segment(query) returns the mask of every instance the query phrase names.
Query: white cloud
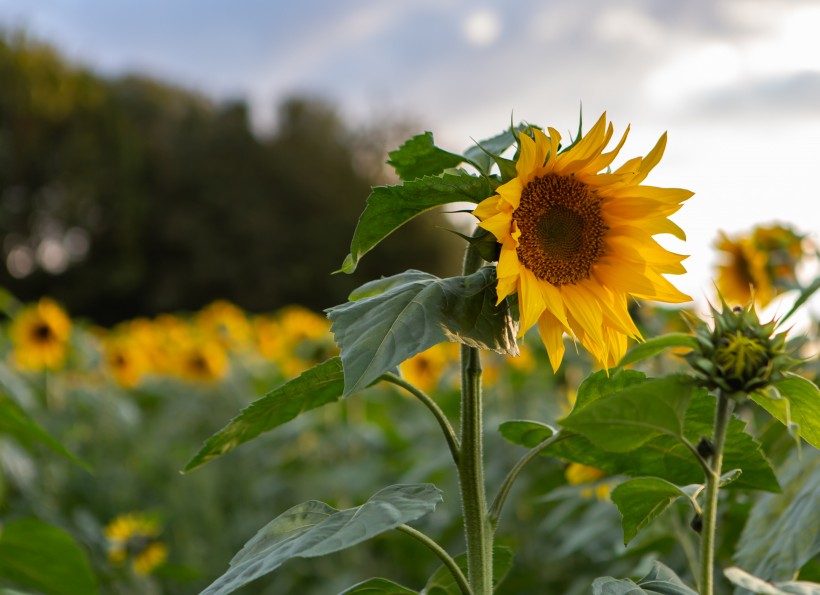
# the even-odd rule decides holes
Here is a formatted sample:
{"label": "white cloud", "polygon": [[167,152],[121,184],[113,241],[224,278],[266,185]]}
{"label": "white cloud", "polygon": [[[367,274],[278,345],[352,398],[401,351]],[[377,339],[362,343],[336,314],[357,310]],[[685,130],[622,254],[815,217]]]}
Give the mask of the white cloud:
{"label": "white cloud", "polygon": [[465,19],[462,28],[462,32],[465,38],[472,44],[478,46],[487,46],[493,44],[498,38],[501,31],[501,20],[497,13],[484,9],[471,12]]}

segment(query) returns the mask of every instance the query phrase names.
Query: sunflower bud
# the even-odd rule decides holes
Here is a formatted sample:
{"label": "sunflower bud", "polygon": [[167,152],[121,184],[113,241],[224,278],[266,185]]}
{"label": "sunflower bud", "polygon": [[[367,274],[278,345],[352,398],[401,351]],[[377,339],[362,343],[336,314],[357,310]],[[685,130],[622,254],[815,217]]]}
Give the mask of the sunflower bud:
{"label": "sunflower bud", "polygon": [[714,324],[711,329],[706,323],[690,317],[688,321],[695,336],[696,347],[685,357],[700,384],[710,390],[720,390],[729,395],[743,395],[762,389],[781,378],[784,372],[797,363],[786,352],[786,333],[774,334],[777,321],[761,324],[752,306],[745,309],[740,307],[730,308],[724,301],[722,312],[712,308]]}

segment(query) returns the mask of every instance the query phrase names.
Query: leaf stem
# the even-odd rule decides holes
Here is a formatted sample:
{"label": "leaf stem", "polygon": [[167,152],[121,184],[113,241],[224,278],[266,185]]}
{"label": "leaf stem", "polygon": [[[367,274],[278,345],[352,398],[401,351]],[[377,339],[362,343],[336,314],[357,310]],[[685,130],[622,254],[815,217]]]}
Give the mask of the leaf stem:
{"label": "leaf stem", "polygon": [[428,536],[421,532],[405,524],[396,527],[397,530],[410,536],[422,543],[427,547],[441,560],[444,565],[451,573],[463,595],[474,595],[470,587],[465,576],[455,561],[438,543]]}
{"label": "leaf stem", "polygon": [[711,458],[711,464],[705,480],[706,488],[703,523],[701,538],[700,575],[700,595],[713,595],[714,589],[714,565],[715,539],[717,520],[718,497],[725,439],[731,415],[733,401],[720,391],[718,395],[713,435],[714,453]]}
{"label": "leaf stem", "polygon": [[386,373],[381,376],[381,379],[394,384],[406,390],[421,401],[432,413],[438,422],[443,432],[455,464],[458,466],[460,458],[460,447],[458,439],[454,430],[447,417],[435,401],[425,393],[407,381],[392,373]]}
{"label": "leaf stem", "polygon": [[531,449],[517,462],[507,475],[499,489],[490,508],[488,515],[489,521],[494,531],[497,526],[501,511],[511,488],[514,482],[525,466],[550,446],[568,437],[569,433],[559,431],[554,434]]}
{"label": "leaf stem", "polygon": [[[483,415],[480,355],[478,349],[461,344],[461,456],[457,465],[466,539],[469,583],[475,595],[490,595],[492,591],[492,555],[493,531],[487,516],[486,493],[483,471]],[[465,276],[476,272],[484,261],[472,245],[468,245],[464,259],[463,272]]]}

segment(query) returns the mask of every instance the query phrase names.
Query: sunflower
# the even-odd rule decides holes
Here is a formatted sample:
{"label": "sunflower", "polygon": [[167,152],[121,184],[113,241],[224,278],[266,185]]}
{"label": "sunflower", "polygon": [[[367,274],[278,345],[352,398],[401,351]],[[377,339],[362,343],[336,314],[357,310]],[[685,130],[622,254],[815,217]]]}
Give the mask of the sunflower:
{"label": "sunflower", "polygon": [[560,134],[550,127],[547,134],[536,128],[520,134],[515,176],[497,188],[496,194],[482,201],[472,213],[480,220],[479,226],[493,233],[501,246],[497,269],[497,302],[517,293],[521,335],[537,323],[554,371],[558,369],[564,354],[563,333],[569,334],[582,344],[602,366],[613,367],[625,353],[627,338],[642,339],[627,310],[628,296],[673,303],[687,302],[692,298],[678,291],[663,275],[684,273],[683,256],[666,251],[652,236],[666,232],[685,240],[684,232],[668,219],[693,193],[687,190],[654,187],[641,184],[661,158],[667,141],[665,133],[647,156],[631,159],[612,173],[608,169],[626,140],[629,128],[613,150],[603,153],[614,133],[604,114],[587,134],[562,151]]}
{"label": "sunflower", "polygon": [[71,321],[63,309],[49,298],[42,298],[37,303],[24,307],[15,317],[11,324],[9,332],[14,349],[14,361],[18,368],[25,370],[59,369],[65,362],[71,330]]}
{"label": "sunflower", "polygon": [[110,562],[115,565],[120,566],[130,559],[132,567],[135,573],[141,575],[149,575],[166,560],[168,555],[167,546],[159,538],[161,532],[159,524],[155,518],[140,513],[127,513],[117,517],[106,526],[104,532],[108,542],[108,557]]}
{"label": "sunflower", "polygon": [[716,282],[718,290],[726,301],[741,304],[747,304],[753,299],[761,306],[766,306],[773,298],[776,293],[766,270],[766,254],[755,248],[750,238],[746,237],[732,239],[721,233],[720,238],[715,246],[723,254],[722,263],[718,267]]}

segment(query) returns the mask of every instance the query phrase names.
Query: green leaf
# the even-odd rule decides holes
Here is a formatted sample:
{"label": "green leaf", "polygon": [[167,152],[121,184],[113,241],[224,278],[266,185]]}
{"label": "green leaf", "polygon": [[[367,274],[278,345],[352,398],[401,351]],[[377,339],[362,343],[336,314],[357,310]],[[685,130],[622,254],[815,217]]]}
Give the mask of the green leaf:
{"label": "green leaf", "polygon": [[72,537],[63,530],[36,519],[20,519],[4,525],[0,534],[0,577],[24,588],[29,588],[53,595],[81,595],[97,593],[94,577],[85,554]]}
{"label": "green leaf", "polygon": [[773,584],[765,581],[737,567],[732,567],[724,569],[724,574],[728,580],[735,585],[752,593],[763,595],[820,595],[820,584],[811,582],[801,581],[778,582]]}
{"label": "green leaf", "polygon": [[229,570],[203,591],[202,595],[226,594],[274,570],[289,559],[318,557],[343,550],[430,513],[442,499],[441,492],[431,484],[395,485],[382,489],[361,506],[339,511],[322,502],[310,501],[295,506],[266,525],[231,559]]}
{"label": "green leaf", "polygon": [[73,455],[58,441],[50,435],[39,425],[33,420],[26,413],[15,401],[4,395],[0,394],[0,434],[5,434],[11,436],[23,446],[29,448],[36,444],[44,446],[56,453],[70,460],[85,469],[90,471],[90,466]]}
{"label": "green leaf", "polygon": [[417,281],[426,282],[430,280],[432,276],[428,273],[414,269],[410,269],[400,274],[382,278],[368,282],[357,288],[348,296],[351,302],[383,294],[393,288],[399,286]]}
{"label": "green leaf", "polygon": [[[610,474],[624,474],[632,477],[649,476],[659,477],[678,485],[698,483],[703,482],[703,471],[687,447],[676,437],[665,435],[651,439],[638,448],[627,453],[611,453],[598,446],[582,435],[574,434],[546,449],[544,454],[599,468]],[[746,423],[734,417],[730,420],[724,451],[724,467],[728,469],[742,469],[743,473],[729,488],[760,489],[770,491],[779,491],[779,485],[769,462],[756,441],[744,431]],[[684,436],[694,445],[703,436],[711,436],[715,411],[715,398],[702,390],[697,390],[686,413],[684,424]]]}
{"label": "green leaf", "polygon": [[604,577],[596,579],[593,583],[593,595],[697,595],[696,591],[685,585],[673,571],[656,560],[650,573],[636,583],[629,579],[615,579],[611,577]]}
{"label": "green leaf", "polygon": [[435,145],[432,132],[428,131],[413,137],[404,143],[400,148],[389,153],[390,160],[386,163],[391,165],[401,179],[407,181],[429,175],[437,175],[449,168],[453,168],[464,162],[464,157],[443,150]]}
{"label": "green leaf", "polygon": [[637,344],[628,350],[624,357],[618,365],[619,368],[645,360],[655,356],[670,348],[694,348],[696,344],[693,336],[683,333],[671,333],[650,339],[642,343]]}
{"label": "green leaf", "polygon": [[657,477],[639,477],[622,483],[612,490],[611,498],[618,508],[622,516],[622,524],[624,532],[624,544],[628,544],[637,534],[641,530],[666,510],[676,500],[681,497],[688,498],[687,493],[674,484]]}
{"label": "green leaf", "polygon": [[502,423],[499,427],[499,431],[504,438],[511,443],[529,448],[533,448],[556,433],[556,430],[548,425],[539,422],[526,420],[513,420]]}
{"label": "green leaf", "polygon": [[801,293],[791,308],[783,317],[778,320],[778,326],[780,326],[796,312],[803,304],[807,302],[812,295],[820,288],[820,276],[814,279],[811,285],[802,289]]}
{"label": "green leaf", "polygon": [[750,395],[754,401],[782,423],[788,427],[790,423],[798,425],[799,435],[816,448],[820,449],[820,389],[811,381],[800,376],[790,374],[785,378],[778,381],[773,384],[783,399],[774,399],[762,394],[754,393]]}
{"label": "green leaf", "polygon": [[[443,564],[429,579],[423,591],[424,595],[461,595],[461,591],[451,573]],[[513,554],[510,548],[503,546],[493,546],[493,586],[496,590],[512,567],[513,559]],[[455,562],[467,577],[467,557],[465,553],[455,557]]]}
{"label": "green leaf", "polygon": [[600,448],[613,452],[627,452],[640,446],[658,435],[682,436],[685,413],[694,389],[693,384],[685,377],[672,376],[648,381],[586,404],[573,410],[569,416],[560,422],[564,426],[585,436]]}
{"label": "green leaf", "polygon": [[302,413],[337,400],[342,396],[344,381],[341,359],[336,356],[312,368],[268,393],[245,408],[223,428],[208,439],[192,459],[184,467],[183,472],[188,472],[232,450],[242,444],[295,418]]}
{"label": "green leaf", "polygon": [[807,562],[820,554],[820,466],[820,451],[805,448],[801,454],[793,453],[781,469],[782,494],[763,494],[754,504],[748,516],[734,559],[737,564],[747,569],[753,574],[766,580],[779,581],[788,580]]}
{"label": "green leaf", "polygon": [[[479,142],[465,151],[464,155],[484,173],[489,174],[495,160],[487,153],[498,156],[505,151],[516,142],[512,127],[491,138]],[[517,132],[527,129],[526,125],[520,124],[514,130]]]}
{"label": "green leaf", "polygon": [[341,595],[418,595],[418,591],[414,591],[383,578],[372,578],[357,584],[338,594]]}
{"label": "green leaf", "polygon": [[418,271],[409,271],[405,283],[384,280],[390,289],[376,295],[331,308],[328,313],[335,339],[340,348],[344,372],[344,394],[348,395],[369,385],[385,372],[392,369],[410,357],[446,340],[457,342],[481,349],[490,349],[499,353],[518,354],[515,336],[517,326],[505,302],[496,307],[495,267],[485,267],[470,276],[441,279],[432,275],[420,276]]}
{"label": "green leaf", "polygon": [[611,373],[602,370],[591,374],[581,383],[577,391],[575,403],[573,409],[580,410],[590,403],[623,390],[646,382],[646,375],[642,372],[631,370],[622,370]]}
{"label": "green leaf", "polygon": [[351,244],[351,250],[340,270],[346,273],[354,272],[360,258],[400,226],[420,214],[436,207],[456,202],[470,202],[477,203],[493,194],[493,190],[488,180],[459,170],[446,172],[436,176],[426,176],[400,185],[374,187],[367,201],[367,205],[358,222]]}

